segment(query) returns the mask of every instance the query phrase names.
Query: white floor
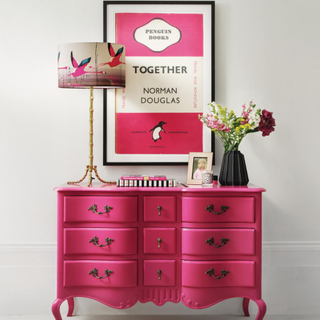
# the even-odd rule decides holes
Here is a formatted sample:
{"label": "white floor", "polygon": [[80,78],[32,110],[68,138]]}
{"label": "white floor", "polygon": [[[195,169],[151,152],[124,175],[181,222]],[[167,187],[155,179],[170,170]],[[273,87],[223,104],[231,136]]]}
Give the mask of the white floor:
{"label": "white floor", "polygon": [[[238,320],[255,319],[254,314],[249,317],[241,316],[210,315],[200,316],[189,316],[183,315],[179,316],[163,315],[159,316],[151,315],[133,315],[129,316],[117,315],[96,315],[94,316],[77,316],[69,317],[63,316],[63,320],[128,320]],[[309,316],[298,315],[300,316],[290,315],[282,316],[270,315],[269,317],[267,314],[263,320],[320,320],[320,316],[316,315],[317,316]],[[19,315],[8,315],[6,316],[0,315],[0,320],[54,320],[53,316],[45,316],[37,315],[33,316]]]}

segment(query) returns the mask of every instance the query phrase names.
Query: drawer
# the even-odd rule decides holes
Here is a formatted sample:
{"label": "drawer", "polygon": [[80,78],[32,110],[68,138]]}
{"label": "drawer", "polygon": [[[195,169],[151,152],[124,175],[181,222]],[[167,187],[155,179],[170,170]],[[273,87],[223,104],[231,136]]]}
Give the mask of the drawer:
{"label": "drawer", "polygon": [[184,197],[182,200],[182,221],[189,222],[215,222],[220,223],[237,222],[241,223],[248,222],[254,222],[254,211],[255,197]]}
{"label": "drawer", "polygon": [[[255,287],[255,261],[190,261],[182,260],[182,286],[189,287]],[[225,274],[224,271],[230,272]]]}
{"label": "drawer", "polygon": [[[127,261],[99,261],[93,260],[85,261],[64,261],[64,287],[77,287],[81,286],[88,287],[133,287],[137,286],[137,260]],[[103,277],[100,279],[96,278],[98,277]]]}
{"label": "drawer", "polygon": [[137,228],[66,228],[64,231],[64,255],[87,255],[91,254],[106,255],[128,255],[137,254]]}
{"label": "drawer", "polygon": [[144,254],[176,254],[176,228],[143,228],[144,240]]}
{"label": "drawer", "polygon": [[230,254],[247,255],[255,255],[255,229],[192,229],[182,228],[182,254],[199,255],[226,255]]}
{"label": "drawer", "polygon": [[144,222],[176,222],[176,196],[144,196]]}
{"label": "drawer", "polygon": [[65,218],[65,222],[133,222],[137,221],[137,197],[133,196],[116,197],[102,196],[66,196],[64,200]]}
{"label": "drawer", "polygon": [[176,282],[176,260],[144,260],[144,286],[175,286]]}

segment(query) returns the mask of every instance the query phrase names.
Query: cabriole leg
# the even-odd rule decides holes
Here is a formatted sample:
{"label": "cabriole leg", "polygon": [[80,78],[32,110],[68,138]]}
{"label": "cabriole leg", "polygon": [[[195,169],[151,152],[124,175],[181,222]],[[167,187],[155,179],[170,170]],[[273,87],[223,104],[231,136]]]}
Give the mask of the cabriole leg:
{"label": "cabriole leg", "polygon": [[53,302],[52,307],[52,313],[55,319],[56,320],[62,320],[62,318],[60,312],[60,307],[63,301],[62,299],[57,299]]}
{"label": "cabriole leg", "polygon": [[243,311],[245,316],[250,316],[249,311],[249,305],[250,299],[248,298],[243,298]]}
{"label": "cabriole leg", "polygon": [[257,320],[262,320],[264,317],[266,313],[266,305],[264,301],[262,300],[257,300],[255,301],[259,309],[258,312],[256,319]]}
{"label": "cabriole leg", "polygon": [[73,313],[74,309],[74,300],[72,296],[71,298],[67,298],[68,306],[68,312],[67,317],[71,317]]}

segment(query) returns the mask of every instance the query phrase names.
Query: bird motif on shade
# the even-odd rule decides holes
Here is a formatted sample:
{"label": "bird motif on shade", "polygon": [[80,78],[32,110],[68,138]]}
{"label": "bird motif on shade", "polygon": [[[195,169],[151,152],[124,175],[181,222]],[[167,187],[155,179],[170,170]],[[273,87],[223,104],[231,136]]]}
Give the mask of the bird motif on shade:
{"label": "bird motif on shade", "polygon": [[117,52],[115,52],[111,44],[112,43],[108,43],[108,50],[111,57],[111,58],[108,62],[104,63],[101,63],[100,66],[106,65],[108,64],[111,68],[114,67],[115,67],[121,64],[125,64],[125,63],[120,61],[121,56],[123,52],[124,48],[122,47],[117,50]]}
{"label": "bird motif on shade", "polygon": [[84,70],[91,60],[91,57],[84,59],[78,64],[73,55],[73,51],[71,51],[71,60],[72,64],[75,69],[74,70],[71,74],[74,77],[78,77],[87,73],[105,73],[102,71],[86,71]]}

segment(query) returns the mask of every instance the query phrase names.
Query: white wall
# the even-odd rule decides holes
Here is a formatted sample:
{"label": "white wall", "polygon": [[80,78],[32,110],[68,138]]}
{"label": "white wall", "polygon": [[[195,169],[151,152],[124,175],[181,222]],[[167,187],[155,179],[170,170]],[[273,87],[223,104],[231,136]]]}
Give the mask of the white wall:
{"label": "white wall", "polygon": [[[253,98],[259,107],[273,111],[277,126],[276,131],[265,139],[258,134],[248,136],[242,143],[241,150],[245,155],[251,183],[267,188],[263,201],[264,295],[270,314],[320,314],[320,256],[319,171],[320,65],[320,0],[216,0],[216,102],[239,111],[242,104]],[[87,90],[62,90],[57,88],[56,56],[58,43],[103,40],[103,0],[25,0],[2,1],[0,7],[0,85],[1,91],[0,114],[1,179],[0,206],[0,309],[3,314],[21,313],[36,314],[49,313],[55,292],[56,197],[53,187],[82,176],[87,163],[88,147],[88,116],[89,94]],[[155,172],[185,180],[187,167],[102,167],[102,91],[95,90],[94,155],[101,177],[112,180],[127,172],[151,174]],[[194,313],[182,306],[169,305],[159,309],[149,304],[134,306],[133,313]],[[199,313],[240,313],[240,301],[229,301]],[[95,312],[108,313],[120,312],[87,301],[76,310],[83,314],[95,308]],[[217,140],[215,172],[219,172],[222,155],[222,145]],[[311,298],[306,302],[306,293]]]}

